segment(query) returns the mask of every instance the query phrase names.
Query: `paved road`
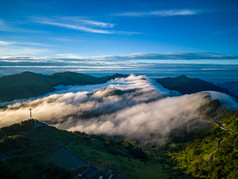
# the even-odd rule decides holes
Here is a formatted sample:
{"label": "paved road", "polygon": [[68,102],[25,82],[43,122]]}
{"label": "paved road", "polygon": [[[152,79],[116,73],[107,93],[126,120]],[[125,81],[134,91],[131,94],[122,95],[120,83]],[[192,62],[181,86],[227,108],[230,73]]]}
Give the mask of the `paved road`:
{"label": "paved road", "polygon": [[14,158],[26,156],[35,155],[39,153],[41,152],[36,152],[36,154],[34,154],[32,153],[19,155],[11,156],[12,154],[23,150],[27,148],[28,147],[32,146],[36,141],[41,131],[47,127],[49,125],[47,125],[43,123],[43,127],[42,127],[37,131],[32,140],[30,144],[21,148],[17,149],[7,153],[7,154],[0,156],[0,161],[1,161]]}
{"label": "paved road", "polygon": [[47,127],[48,125],[44,123],[43,124],[42,122],[43,126],[35,135],[30,145],[29,146],[33,145],[36,141],[41,131]]}
{"label": "paved road", "polygon": [[[216,150],[212,153],[208,161],[209,164],[213,161],[215,152],[219,149],[220,146],[223,139],[224,138],[219,139],[217,142],[217,146]],[[210,120],[208,121],[217,125],[222,129],[227,131],[231,134],[232,134],[234,133],[230,130],[224,127],[221,123],[217,121]]]}
{"label": "paved road", "polygon": [[213,120],[209,121],[210,122],[216,124],[222,129],[227,131],[232,134],[234,133],[230,130],[224,127],[221,123],[217,121],[211,121]]}

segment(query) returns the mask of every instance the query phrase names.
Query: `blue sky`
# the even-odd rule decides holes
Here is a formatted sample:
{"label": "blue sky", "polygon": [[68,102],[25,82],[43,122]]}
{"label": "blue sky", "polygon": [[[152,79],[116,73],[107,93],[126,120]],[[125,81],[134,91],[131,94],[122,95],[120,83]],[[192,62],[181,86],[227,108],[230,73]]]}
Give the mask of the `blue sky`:
{"label": "blue sky", "polygon": [[40,73],[49,74],[60,71],[73,71],[91,74],[99,74],[106,73],[111,74],[115,72],[123,73],[148,74],[152,76],[175,76],[179,74],[184,74],[194,77],[204,76],[218,80],[218,74],[222,74],[225,80],[238,80],[238,2],[234,0],[113,0],[9,0],[1,0],[0,5],[0,76],[7,75],[28,70]]}
{"label": "blue sky", "polygon": [[238,39],[238,3],[234,0],[162,0],[99,0],[66,0],[10,0],[6,1],[1,1],[0,12],[0,48],[1,56],[25,56],[52,57],[79,56],[124,55],[137,53],[200,52],[213,52],[217,53],[238,55],[238,47],[237,43]]}

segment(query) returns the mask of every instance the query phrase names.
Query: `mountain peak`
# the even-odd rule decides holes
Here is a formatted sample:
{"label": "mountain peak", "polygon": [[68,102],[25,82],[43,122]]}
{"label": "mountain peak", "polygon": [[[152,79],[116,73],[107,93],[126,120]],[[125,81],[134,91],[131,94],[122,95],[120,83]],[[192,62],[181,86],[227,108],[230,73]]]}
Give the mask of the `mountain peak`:
{"label": "mountain peak", "polygon": [[182,76],[178,76],[177,78],[184,78],[188,79],[188,77],[184,75],[180,75]]}

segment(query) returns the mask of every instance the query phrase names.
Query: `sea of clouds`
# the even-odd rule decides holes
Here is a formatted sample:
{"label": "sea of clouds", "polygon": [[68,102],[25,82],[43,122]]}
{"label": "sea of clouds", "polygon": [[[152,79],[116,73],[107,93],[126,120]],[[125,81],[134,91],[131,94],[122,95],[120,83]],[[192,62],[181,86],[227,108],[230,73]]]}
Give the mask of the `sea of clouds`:
{"label": "sea of clouds", "polygon": [[204,126],[203,116],[200,112],[200,108],[208,103],[212,99],[219,99],[222,103],[231,109],[238,109],[238,106],[232,97],[218,92],[203,92],[187,95],[181,95],[177,92],[166,89],[152,80],[148,79],[144,76],[139,76],[131,75],[126,78],[119,78],[104,84],[94,85],[58,86],[56,91],[45,95],[38,98],[10,104],[0,109],[0,127],[26,120],[29,118],[29,109],[32,109],[33,114],[33,118],[58,128],[73,131],[79,131],[92,134],[117,135],[142,139],[145,141],[151,141],[150,135],[154,134],[161,137],[152,142],[160,145],[165,143],[170,133],[179,128],[186,128],[191,129],[195,126]]}

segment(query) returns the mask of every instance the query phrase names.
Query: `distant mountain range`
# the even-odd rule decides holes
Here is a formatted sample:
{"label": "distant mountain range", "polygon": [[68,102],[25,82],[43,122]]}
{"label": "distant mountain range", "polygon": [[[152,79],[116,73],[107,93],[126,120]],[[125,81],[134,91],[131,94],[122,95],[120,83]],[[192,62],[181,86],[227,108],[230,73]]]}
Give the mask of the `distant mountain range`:
{"label": "distant mountain range", "polygon": [[12,100],[25,98],[34,97],[50,92],[57,90],[53,87],[60,85],[78,85],[99,84],[104,83],[112,79],[120,77],[127,77],[127,75],[115,74],[111,76],[97,77],[92,76],[79,73],[72,72],[68,72],[56,73],[48,76],[40,74],[29,72],[24,72],[22,73],[6,76],[0,78],[0,101],[12,101]]}
{"label": "distant mountain range", "polygon": [[220,87],[210,82],[207,82],[203,80],[196,78],[195,79],[189,78],[183,75],[182,76],[174,77],[170,77],[158,79],[155,80],[162,85],[164,87],[168,89],[177,91],[183,94],[189,94],[198,92],[203,91],[215,91],[224,93],[231,94],[226,88]]}
{"label": "distant mountain range", "polygon": [[238,82],[236,81],[232,81],[230,82],[226,82],[222,84],[218,83],[217,85],[224,88],[228,89],[231,93],[233,95],[238,96]]}
{"label": "distant mountain range", "polygon": [[[55,87],[59,85],[79,85],[100,84],[105,83],[110,80],[120,77],[126,77],[129,75],[115,74],[111,76],[96,77],[79,73],[69,72],[55,73],[51,75],[46,75],[38,74],[30,72],[24,72],[22,73],[1,77],[0,78],[0,101],[4,102],[7,101],[11,101],[16,99],[20,99],[32,97],[36,97],[46,93],[56,91]],[[171,77],[156,79],[156,81],[166,88],[172,90],[178,91],[183,94],[189,94],[202,91],[216,91],[224,93],[235,96],[238,96],[237,90],[238,88],[238,82],[233,82],[215,85],[215,84],[201,80],[197,78],[193,79],[183,75],[176,77]]]}

